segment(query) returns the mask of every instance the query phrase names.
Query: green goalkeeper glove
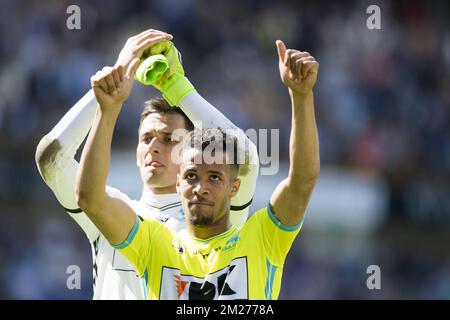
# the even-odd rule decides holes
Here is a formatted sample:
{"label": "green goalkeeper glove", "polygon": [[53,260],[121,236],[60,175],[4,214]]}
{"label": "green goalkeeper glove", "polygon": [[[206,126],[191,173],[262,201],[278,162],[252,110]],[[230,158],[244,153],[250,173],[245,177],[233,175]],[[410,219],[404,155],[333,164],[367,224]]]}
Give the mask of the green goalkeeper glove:
{"label": "green goalkeeper glove", "polygon": [[165,56],[161,54],[156,54],[158,55],[153,55],[146,58],[142,61],[138,67],[135,74],[135,79],[145,85],[153,85],[157,83],[167,70],[169,67],[169,63]]}
{"label": "green goalkeeper glove", "polygon": [[[155,76],[156,81],[150,84],[160,91],[167,102],[172,106],[177,106],[182,99],[188,94],[196,91],[194,87],[185,76],[185,72],[181,63],[181,55],[172,42],[168,41],[161,42],[153,46],[145,51],[143,56],[150,58],[156,56],[162,55],[168,60],[168,68],[162,76]],[[142,77],[142,74],[149,76],[152,72],[140,74],[136,73],[137,80],[144,84],[148,84],[145,82],[146,77]]]}

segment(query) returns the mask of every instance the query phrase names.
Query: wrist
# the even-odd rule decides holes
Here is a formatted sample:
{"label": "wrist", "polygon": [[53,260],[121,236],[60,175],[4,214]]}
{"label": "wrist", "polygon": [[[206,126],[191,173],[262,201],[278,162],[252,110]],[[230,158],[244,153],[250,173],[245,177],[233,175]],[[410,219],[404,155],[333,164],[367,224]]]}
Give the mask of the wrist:
{"label": "wrist", "polygon": [[123,103],[119,103],[107,104],[99,103],[98,106],[99,106],[99,110],[102,116],[111,117],[117,117],[119,114],[121,110]]}
{"label": "wrist", "polygon": [[290,88],[288,88],[290,97],[293,99],[308,99],[312,97],[313,96],[313,92],[312,89],[304,91],[297,91],[293,90]]}
{"label": "wrist", "polygon": [[192,84],[184,75],[180,74],[173,74],[166,82],[162,84],[160,91],[162,92],[163,96],[168,103],[173,107],[179,105],[180,101],[182,101],[185,96],[191,93],[196,91]]}

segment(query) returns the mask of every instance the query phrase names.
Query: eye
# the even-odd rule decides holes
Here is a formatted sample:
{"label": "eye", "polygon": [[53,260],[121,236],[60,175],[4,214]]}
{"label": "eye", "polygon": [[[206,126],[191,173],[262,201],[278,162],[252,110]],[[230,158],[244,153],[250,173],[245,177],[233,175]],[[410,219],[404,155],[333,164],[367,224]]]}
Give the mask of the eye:
{"label": "eye", "polygon": [[214,175],[210,175],[210,180],[213,181],[221,181],[221,177],[217,175],[213,174]]}
{"label": "eye", "polygon": [[149,135],[147,135],[145,136],[140,140],[146,144],[148,144],[152,141],[153,137]]}
{"label": "eye", "polygon": [[180,141],[178,141],[170,134],[164,134],[162,137],[162,143],[167,144],[175,144],[179,142]]}
{"label": "eye", "polygon": [[194,173],[190,172],[185,175],[185,179],[190,180],[195,180],[197,177],[198,176]]}

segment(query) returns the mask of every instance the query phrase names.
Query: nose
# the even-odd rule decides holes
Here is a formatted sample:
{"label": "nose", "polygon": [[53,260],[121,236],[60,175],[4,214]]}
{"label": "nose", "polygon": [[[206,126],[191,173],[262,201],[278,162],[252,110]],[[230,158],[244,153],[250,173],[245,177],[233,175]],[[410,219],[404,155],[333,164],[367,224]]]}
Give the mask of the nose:
{"label": "nose", "polygon": [[148,143],[149,151],[152,153],[158,154],[160,151],[161,144],[158,138],[157,137],[153,137],[149,144]]}
{"label": "nose", "polygon": [[204,196],[209,194],[209,192],[208,188],[207,188],[205,183],[201,180],[200,179],[193,190],[193,193],[196,195],[200,196]]}

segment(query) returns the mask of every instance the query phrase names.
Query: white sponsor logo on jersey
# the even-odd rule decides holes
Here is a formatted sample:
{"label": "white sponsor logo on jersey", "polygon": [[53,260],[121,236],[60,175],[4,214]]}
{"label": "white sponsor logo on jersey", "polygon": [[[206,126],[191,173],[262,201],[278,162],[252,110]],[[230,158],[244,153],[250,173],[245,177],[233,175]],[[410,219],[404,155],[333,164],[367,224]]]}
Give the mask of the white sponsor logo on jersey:
{"label": "white sponsor logo on jersey", "polygon": [[179,269],[163,267],[160,294],[160,299],[201,300],[208,300],[217,299],[221,300],[238,299],[248,299],[248,284],[247,261],[247,257],[241,257],[233,260],[230,265],[216,272],[209,274],[204,278],[200,278],[190,275],[181,275]]}

